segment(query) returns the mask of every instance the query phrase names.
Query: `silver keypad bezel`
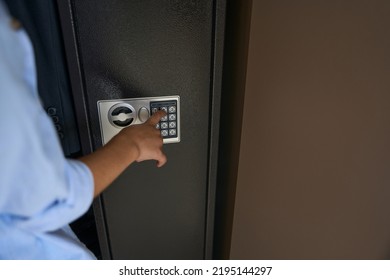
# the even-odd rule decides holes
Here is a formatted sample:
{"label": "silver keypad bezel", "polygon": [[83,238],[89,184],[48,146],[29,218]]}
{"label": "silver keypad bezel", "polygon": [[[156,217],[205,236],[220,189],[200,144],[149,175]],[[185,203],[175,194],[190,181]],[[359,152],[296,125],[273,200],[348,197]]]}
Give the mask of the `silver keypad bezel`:
{"label": "silver keypad bezel", "polygon": [[180,142],[180,135],[181,131],[180,120],[180,96],[164,96],[162,97],[133,98],[124,99],[106,100],[101,100],[97,102],[100,126],[103,145],[107,144],[116,134],[120,132],[124,128],[114,125],[110,119],[110,112],[112,112],[112,108],[116,108],[122,104],[127,107],[131,106],[135,111],[135,117],[133,121],[130,125],[140,124],[143,123],[138,116],[140,109],[144,107],[148,109],[149,113],[149,117],[151,115],[150,102],[176,101],[176,111],[177,137],[166,138],[162,139],[164,144],[172,143],[176,143]]}

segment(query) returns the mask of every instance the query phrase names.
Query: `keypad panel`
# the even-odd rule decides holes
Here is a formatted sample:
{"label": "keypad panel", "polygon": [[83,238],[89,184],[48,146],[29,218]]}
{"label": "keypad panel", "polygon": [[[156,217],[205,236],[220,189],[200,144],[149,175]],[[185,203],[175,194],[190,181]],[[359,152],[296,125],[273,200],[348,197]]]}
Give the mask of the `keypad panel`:
{"label": "keypad panel", "polygon": [[131,125],[137,125],[145,123],[152,114],[159,110],[163,110],[167,112],[167,115],[163,117],[157,125],[156,128],[160,130],[164,144],[177,143],[181,141],[181,133],[180,128],[181,124],[180,119],[180,96],[159,96],[157,97],[147,97],[122,99],[104,100],[97,101],[102,138],[102,144],[104,145],[109,142],[112,138],[124,128]]}
{"label": "keypad panel", "polygon": [[177,113],[178,109],[176,100],[168,100],[166,101],[162,101],[150,102],[150,110],[152,114],[159,110],[163,110],[167,113],[156,126],[156,128],[160,129],[162,137],[165,139],[174,138],[178,137],[178,129],[177,118],[178,120]]}

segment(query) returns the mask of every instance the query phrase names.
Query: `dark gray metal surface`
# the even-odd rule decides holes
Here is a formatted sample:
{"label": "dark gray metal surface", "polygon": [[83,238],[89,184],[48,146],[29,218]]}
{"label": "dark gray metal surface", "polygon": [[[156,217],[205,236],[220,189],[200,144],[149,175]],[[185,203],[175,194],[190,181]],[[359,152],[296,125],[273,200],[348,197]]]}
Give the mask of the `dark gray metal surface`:
{"label": "dark gray metal surface", "polygon": [[[210,176],[210,158],[215,158],[216,146],[210,154],[210,128],[214,129],[218,119],[219,107],[219,92],[213,92],[220,87],[214,84],[215,69],[214,60],[219,58],[214,52],[215,39],[214,18],[216,7],[214,1],[86,1],[71,1],[86,102],[94,150],[101,146],[100,130],[96,102],[100,100],[154,96],[177,95],[181,96],[181,143],[165,145],[164,149],[168,157],[168,165],[158,170],[153,162],[146,162],[133,165],[124,172],[102,196],[104,220],[107,233],[111,257],[115,259],[202,259],[210,256],[210,248],[206,254],[206,240],[212,240],[212,225],[206,232],[207,218],[214,215],[206,210],[213,210],[212,202],[208,201],[213,194]],[[220,36],[217,44],[222,44]]]}

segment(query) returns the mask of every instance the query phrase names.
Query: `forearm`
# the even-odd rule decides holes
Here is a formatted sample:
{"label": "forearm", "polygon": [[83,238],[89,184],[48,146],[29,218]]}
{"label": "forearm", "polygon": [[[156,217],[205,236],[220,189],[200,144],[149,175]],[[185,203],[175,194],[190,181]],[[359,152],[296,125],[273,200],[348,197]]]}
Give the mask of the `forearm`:
{"label": "forearm", "polygon": [[94,197],[98,196],[103,191],[132,163],[138,158],[138,151],[135,145],[129,145],[126,140],[128,140],[123,135],[119,134],[111,140],[108,144],[91,154],[84,156],[79,159],[89,167],[93,175],[94,181]]}
{"label": "forearm", "polygon": [[143,125],[135,125],[125,128],[103,147],[91,154],[80,158],[90,169],[93,174],[95,187],[94,194],[95,198],[104,190],[131,164],[135,161],[153,160],[157,160],[157,167],[163,166],[167,160],[162,150],[163,141],[159,131],[155,126],[166,113],[162,111],[158,111],[152,116]]}

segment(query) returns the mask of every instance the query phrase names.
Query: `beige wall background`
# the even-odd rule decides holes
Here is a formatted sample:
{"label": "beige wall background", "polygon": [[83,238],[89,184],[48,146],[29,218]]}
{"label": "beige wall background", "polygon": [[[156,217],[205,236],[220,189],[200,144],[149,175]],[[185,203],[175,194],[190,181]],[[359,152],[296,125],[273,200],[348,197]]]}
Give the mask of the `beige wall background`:
{"label": "beige wall background", "polygon": [[314,0],[253,0],[241,138],[230,252],[231,259],[390,259],[390,1],[386,0]]}

